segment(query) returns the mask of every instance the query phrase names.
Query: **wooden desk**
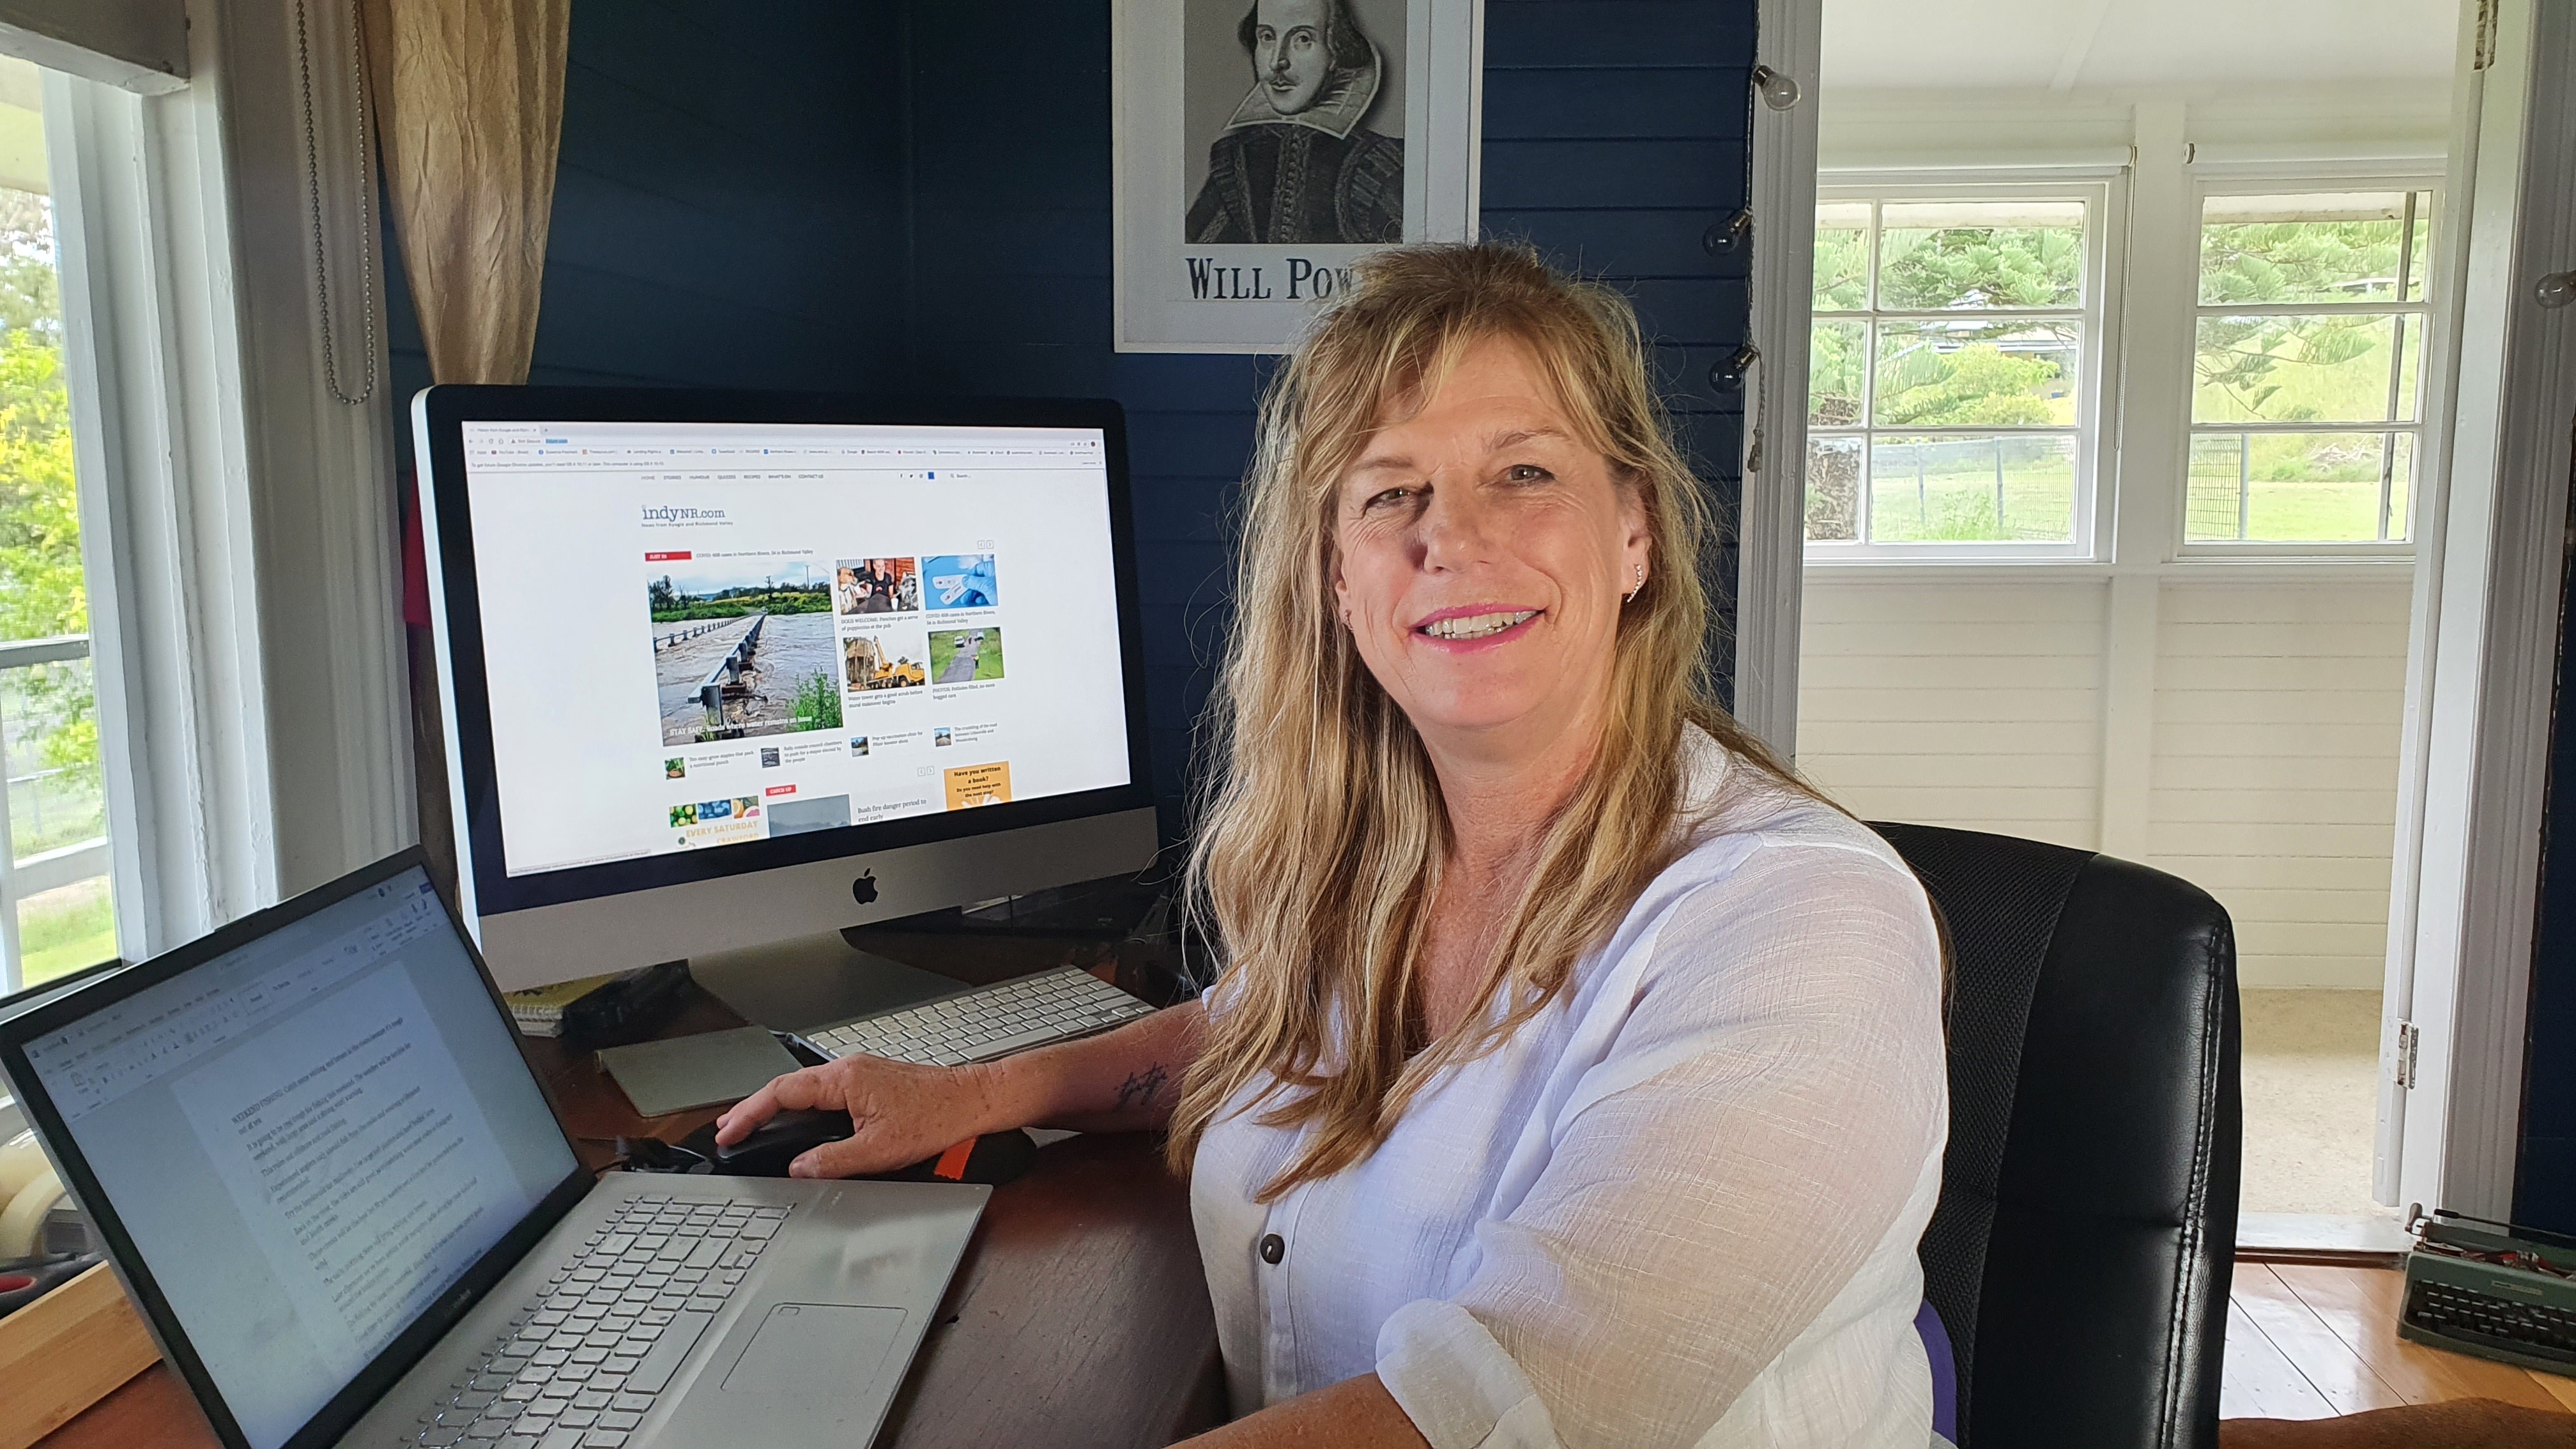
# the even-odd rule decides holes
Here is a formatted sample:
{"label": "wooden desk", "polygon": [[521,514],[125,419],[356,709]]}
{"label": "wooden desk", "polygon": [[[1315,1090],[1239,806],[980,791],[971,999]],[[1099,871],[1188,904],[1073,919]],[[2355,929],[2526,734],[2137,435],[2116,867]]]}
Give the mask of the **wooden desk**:
{"label": "wooden desk", "polygon": [[[1122,1136],[1072,1138],[1043,1148],[1031,1173],[995,1192],[876,1445],[882,1449],[942,1449],[1027,1444],[1127,1449],[1164,1445],[1221,1422],[1225,1397],[1212,1317],[1182,1184],[1162,1167],[1156,1139]],[[187,1388],[163,1364],[156,1364],[40,1443],[42,1449],[219,1449]],[[525,1042],[586,1162],[599,1167],[611,1159],[616,1135],[649,1135],[675,1141],[716,1114],[708,1110],[641,1120],[586,1053],[569,1053],[548,1039]],[[950,971],[964,980],[990,974],[994,957],[1032,960],[1001,976],[1076,959],[1131,983],[1144,962],[1021,939],[998,943],[889,935],[869,947],[929,969],[942,969],[949,954],[974,958],[974,968]],[[703,994],[672,1021],[665,1034],[680,1035],[739,1024],[737,1016]]]}

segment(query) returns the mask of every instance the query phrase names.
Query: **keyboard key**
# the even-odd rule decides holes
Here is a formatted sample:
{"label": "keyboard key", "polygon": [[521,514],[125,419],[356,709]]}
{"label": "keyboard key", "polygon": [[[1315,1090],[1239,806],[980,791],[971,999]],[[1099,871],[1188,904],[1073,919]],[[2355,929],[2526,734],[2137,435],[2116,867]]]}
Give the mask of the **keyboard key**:
{"label": "keyboard key", "polygon": [[627,1388],[640,1393],[658,1393],[664,1389],[680,1364],[692,1350],[715,1315],[711,1312],[689,1311],[678,1314],[626,1382]]}

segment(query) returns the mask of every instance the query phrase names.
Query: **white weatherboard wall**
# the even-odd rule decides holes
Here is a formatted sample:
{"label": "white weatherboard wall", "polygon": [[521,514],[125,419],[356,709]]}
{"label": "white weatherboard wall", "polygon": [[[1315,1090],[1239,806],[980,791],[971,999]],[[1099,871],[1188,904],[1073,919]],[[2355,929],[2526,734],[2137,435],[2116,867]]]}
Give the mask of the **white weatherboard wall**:
{"label": "white weatherboard wall", "polygon": [[2410,583],[2403,575],[2387,582],[2299,585],[2169,584],[2163,589],[2159,627],[2149,863],[2192,880],[2222,900],[2236,921],[2241,977],[2245,986],[2378,988],[2383,982]]}
{"label": "white weatherboard wall", "polygon": [[[2409,580],[2403,568],[2382,579],[2211,581],[2167,575],[2159,587],[2146,863],[2196,882],[2219,899],[2237,923],[2240,977],[2246,987],[2379,987],[2383,972]],[[2098,572],[2052,578],[2037,570],[1999,581],[1991,569],[1951,582],[1816,568],[1807,573],[1800,671],[1799,765],[1811,778],[1862,817],[1994,831],[2090,850],[2101,840],[2107,580]]]}
{"label": "white weatherboard wall", "polygon": [[2009,834],[2090,850],[2098,839],[2105,583],[2097,578],[2061,582],[1837,583],[1825,569],[1807,573],[1799,678],[1798,764],[1809,777],[1865,819],[1937,824]]}

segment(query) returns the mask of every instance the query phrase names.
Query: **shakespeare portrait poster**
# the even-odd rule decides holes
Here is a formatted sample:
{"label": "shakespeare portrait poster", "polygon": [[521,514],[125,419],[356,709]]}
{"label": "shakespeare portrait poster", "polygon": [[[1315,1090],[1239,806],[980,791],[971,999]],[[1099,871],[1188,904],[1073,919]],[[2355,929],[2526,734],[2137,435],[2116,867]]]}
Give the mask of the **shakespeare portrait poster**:
{"label": "shakespeare portrait poster", "polygon": [[1116,346],[1123,351],[1282,352],[1317,309],[1347,285],[1350,265],[1375,248],[1415,241],[1472,239],[1476,223],[1482,0],[1116,0],[1113,63],[1116,208]]}

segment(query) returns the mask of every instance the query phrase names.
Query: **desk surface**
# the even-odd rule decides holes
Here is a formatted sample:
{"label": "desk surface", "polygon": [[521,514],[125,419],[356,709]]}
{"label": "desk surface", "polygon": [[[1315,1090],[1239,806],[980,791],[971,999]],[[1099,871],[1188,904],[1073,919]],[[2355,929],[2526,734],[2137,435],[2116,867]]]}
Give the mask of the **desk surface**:
{"label": "desk surface", "polygon": [[[1182,1184],[1161,1166],[1156,1140],[1127,1136],[1072,1138],[1041,1149],[1031,1173],[995,1192],[877,1443],[881,1449],[920,1449],[1038,1443],[1106,1449],[1164,1445],[1221,1421],[1225,1401],[1213,1322]],[[183,1383],[158,1363],[40,1443],[42,1449],[124,1449],[147,1443],[177,1449],[217,1449],[217,1442]],[[641,1120],[589,1057],[537,1038],[526,1044],[586,1162],[603,1165],[618,1135],[679,1139],[716,1114],[706,1110]],[[1078,958],[1068,947],[1021,938],[1004,942],[888,936],[870,947],[935,970],[953,953],[975,957],[975,967],[950,971],[963,979],[1010,975]],[[702,993],[664,1031],[678,1036],[739,1024],[732,1012]],[[1082,964],[1127,978],[1137,964],[1083,952]]]}

